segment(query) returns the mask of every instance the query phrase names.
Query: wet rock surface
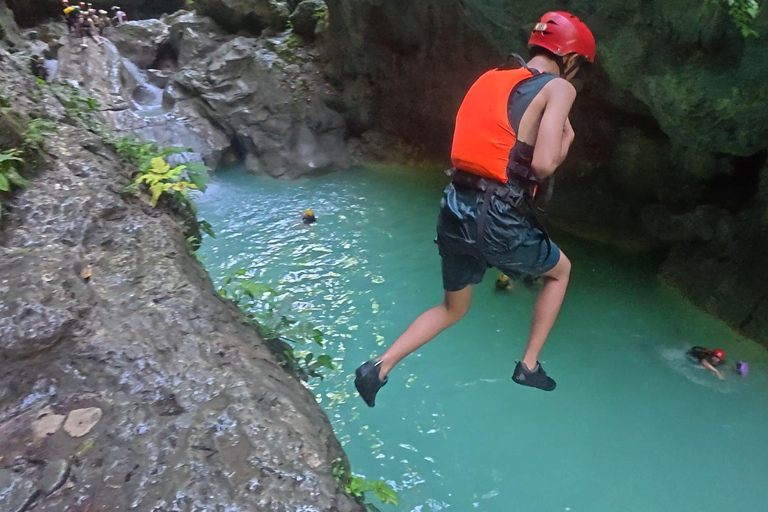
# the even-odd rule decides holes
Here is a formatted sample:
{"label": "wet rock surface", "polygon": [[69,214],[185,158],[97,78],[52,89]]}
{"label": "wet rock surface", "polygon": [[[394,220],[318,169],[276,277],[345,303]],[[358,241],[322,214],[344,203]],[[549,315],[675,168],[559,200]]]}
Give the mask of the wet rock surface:
{"label": "wet rock surface", "polygon": [[[332,461],[345,457],[328,421],[308,390],[276,364],[274,357],[232,304],[219,297],[202,267],[188,252],[180,220],[162,209],[152,209],[142,201],[121,194],[136,170],[123,162],[96,135],[77,126],[47,88],[40,87],[17,59],[0,47],[0,84],[9,103],[0,118],[12,112],[45,116],[58,130],[47,135],[43,150],[28,164],[34,166],[30,186],[9,199],[0,229],[0,323],[15,339],[0,360],[0,492],[2,510],[23,510],[34,498],[34,511],[103,510],[359,511],[363,507],[346,495],[332,475]],[[75,67],[72,44],[65,40],[60,50],[62,74],[99,93],[104,116],[128,102],[119,87],[95,67],[100,61],[113,78],[121,72],[116,59],[111,61],[109,44],[82,50],[80,68]],[[78,438],[68,434],[61,420],[79,410],[91,411],[87,425]]]}
{"label": "wet rock surface", "polygon": [[33,502],[39,492],[31,480],[6,469],[0,469],[0,510],[7,512],[22,512],[28,509],[29,505]]}
{"label": "wet rock surface", "polygon": [[192,149],[191,159],[199,158],[214,169],[238,160],[255,173],[287,178],[306,176],[348,166],[350,158],[346,140],[348,130],[345,115],[331,107],[338,107],[337,95],[323,82],[323,75],[311,50],[300,48],[288,33],[266,39],[229,36],[207,17],[181,12],[158,20],[135,22],[128,31],[142,27],[163,43],[154,46],[136,45],[132,55],[142,63],[163,66],[159,69],[140,70],[108,40],[102,45],[90,44],[85,49],[62,43],[56,77],[73,81],[89,89],[115,130],[121,133],[133,134],[168,145],[182,145]]}
{"label": "wet rock surface", "polygon": [[153,66],[160,54],[160,50],[170,42],[168,26],[159,20],[151,19],[139,21],[129,21],[109,30],[108,35],[109,40],[116,46],[121,56],[128,59],[141,68],[147,69]]}
{"label": "wet rock surface", "polygon": [[273,76],[279,70],[273,70],[266,61],[256,57],[262,49],[262,44],[252,39],[239,37],[219,47],[203,61],[182,71],[173,78],[173,85],[188,96],[182,102],[191,103],[213,123],[222,128],[233,140],[237,149],[244,154],[246,166],[254,172],[279,177],[295,177],[329,170],[335,166],[345,166],[347,152],[345,143],[346,125],[341,115],[329,108],[320,96],[311,97],[301,102]]}

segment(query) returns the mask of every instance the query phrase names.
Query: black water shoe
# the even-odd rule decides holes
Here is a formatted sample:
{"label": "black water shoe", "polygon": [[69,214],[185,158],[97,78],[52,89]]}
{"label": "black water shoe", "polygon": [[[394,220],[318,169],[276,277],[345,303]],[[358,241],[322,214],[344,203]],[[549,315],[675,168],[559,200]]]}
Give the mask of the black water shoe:
{"label": "black water shoe", "polygon": [[379,377],[379,369],[380,361],[369,360],[358,368],[355,372],[355,386],[360,395],[369,407],[374,407],[376,395],[380,388],[384,386],[388,382],[388,378],[381,380]]}
{"label": "black water shoe", "polygon": [[524,363],[518,362],[515,368],[512,378],[516,383],[526,386],[534,387],[546,391],[551,391],[555,389],[556,383],[553,379],[548,376],[539,363],[537,363],[535,370],[529,370]]}

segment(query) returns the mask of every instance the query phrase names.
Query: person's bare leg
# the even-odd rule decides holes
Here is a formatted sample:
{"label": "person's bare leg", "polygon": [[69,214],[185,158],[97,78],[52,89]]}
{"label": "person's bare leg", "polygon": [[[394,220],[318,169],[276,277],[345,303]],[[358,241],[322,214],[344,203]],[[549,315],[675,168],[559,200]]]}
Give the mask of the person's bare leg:
{"label": "person's bare leg", "polygon": [[560,259],[555,267],[544,274],[544,284],[538,296],[534,309],[530,334],[527,347],[522,361],[529,370],[535,370],[539,354],[552,328],[560,310],[566,291],[570,276],[571,264],[565,254],[561,253]]}
{"label": "person's bare leg", "polygon": [[446,292],[443,303],[434,307],[420,315],[390,347],[381,358],[379,378],[383,380],[392,368],[401,360],[431,340],[441,332],[459,321],[469,309],[471,302],[473,286],[468,286],[461,290],[454,292]]}

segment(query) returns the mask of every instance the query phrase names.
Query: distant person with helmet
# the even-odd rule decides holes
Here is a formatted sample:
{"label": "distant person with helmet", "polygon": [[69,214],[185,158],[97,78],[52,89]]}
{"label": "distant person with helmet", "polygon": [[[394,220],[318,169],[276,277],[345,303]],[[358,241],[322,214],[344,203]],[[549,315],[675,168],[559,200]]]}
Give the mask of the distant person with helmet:
{"label": "distant person with helmet", "polygon": [[105,37],[106,33],[106,29],[111,26],[111,21],[106,10],[99,10],[98,13],[98,19],[97,17],[98,22],[99,34],[101,37]]}
{"label": "distant person with helmet", "polygon": [[310,225],[316,222],[316,217],[313,209],[306,209],[302,214],[302,222],[307,225]]}
{"label": "distant person with helmet", "polygon": [[113,15],[112,22],[113,26],[118,26],[122,23],[127,19],[126,13],[122,10],[120,6],[113,6],[111,9]]}
{"label": "distant person with helmet", "polygon": [[688,353],[691,357],[695,358],[703,367],[716,375],[720,379],[724,381],[725,377],[721,371],[716,368],[724,362],[725,358],[725,352],[721,349],[709,350],[703,347],[695,346],[690,349]]}
{"label": "distant person with helmet", "polygon": [[571,262],[550,239],[533,213],[531,203],[541,181],[551,175],[565,159],[575,136],[568,117],[577,92],[571,82],[580,70],[595,59],[595,40],[589,28],[574,15],[563,12],[548,12],[536,23],[529,39],[530,59],[527,63],[518,57],[518,65],[505,65],[484,73],[468,91],[457,114],[452,151],[452,182],[445,190],[438,219],[437,242],[442,260],[443,285],[445,292],[443,303],[420,315],[381,357],[364,363],[356,370],[355,386],[368,406],[373,407],[378,390],[387,383],[389,371],[402,359],[460,320],[470,308],[473,286],[481,282],[487,269],[493,266],[514,280],[526,275],[542,276],[544,281],[536,303],[526,350],[513,371],[513,382],[547,391],[553,391],[556,385],[539,364],[538,357],[559,312],[570,276]]}
{"label": "distant person with helmet", "polygon": [[68,32],[71,34],[74,30],[77,20],[80,14],[80,8],[77,6],[71,6],[66,2],[62,2],[63,10],[63,16],[68,28]]}

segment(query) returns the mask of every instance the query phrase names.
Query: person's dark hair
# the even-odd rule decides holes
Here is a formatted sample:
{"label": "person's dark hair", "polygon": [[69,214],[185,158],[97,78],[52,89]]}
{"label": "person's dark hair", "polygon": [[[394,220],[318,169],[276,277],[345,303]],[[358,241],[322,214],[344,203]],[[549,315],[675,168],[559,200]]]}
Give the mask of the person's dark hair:
{"label": "person's dark hair", "polygon": [[[529,50],[529,54],[531,59],[537,56],[544,56],[554,61],[557,65],[562,76],[566,71],[564,65],[564,57],[559,56],[547,49],[539,46],[534,45]],[[584,58],[580,56],[577,62],[579,69],[578,77],[579,75],[583,79],[591,64],[591,63]]]}

